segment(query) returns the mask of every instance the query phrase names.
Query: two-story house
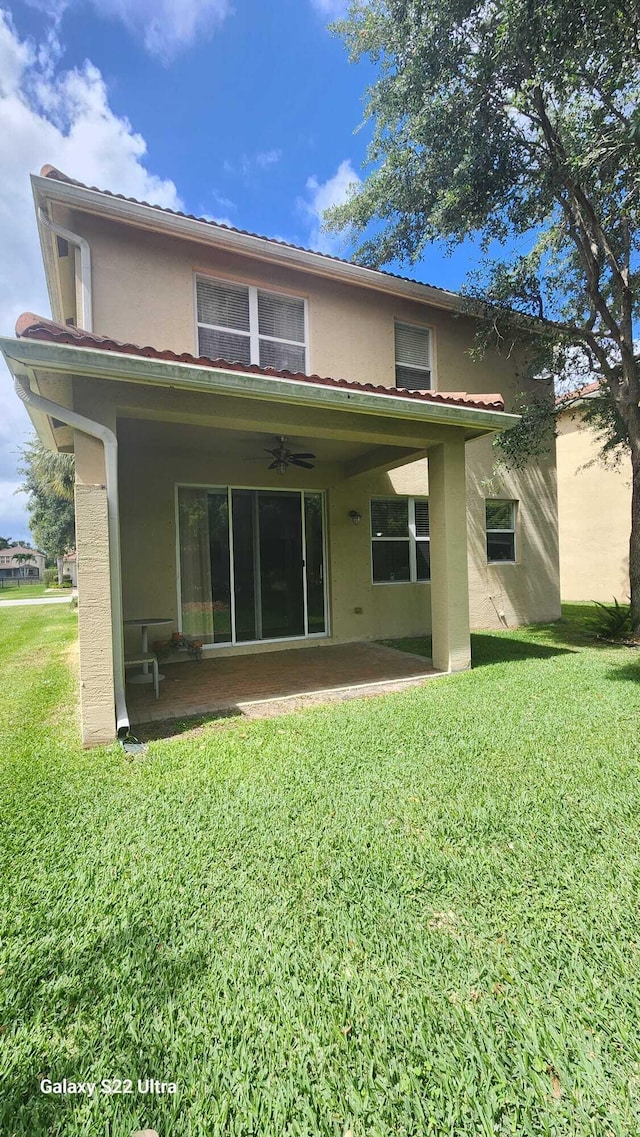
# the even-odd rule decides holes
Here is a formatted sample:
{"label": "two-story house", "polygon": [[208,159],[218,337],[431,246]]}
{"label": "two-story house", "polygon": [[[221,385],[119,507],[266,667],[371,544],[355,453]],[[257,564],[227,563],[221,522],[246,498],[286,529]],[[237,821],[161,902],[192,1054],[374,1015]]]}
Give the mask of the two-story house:
{"label": "two-story house", "polygon": [[165,620],[163,634],[178,631],[200,638],[206,658],[432,633],[433,667],[446,673],[470,664],[470,627],[501,627],[559,616],[557,506],[554,458],[491,483],[491,436],[517,421],[508,410],[526,383],[513,359],[494,354],[471,360],[475,326],[455,293],[79,184],[47,166],[32,183],[53,319],[27,313],[18,321],[16,337],[0,344],[40,437],[52,448],[75,452],[82,720],[85,743],[106,742],[128,727],[123,657],[141,633],[127,622]]}
{"label": "two-story house", "polygon": [[40,552],[21,544],[4,549],[0,549],[0,581],[24,581],[37,582],[43,580],[45,564],[45,556]]}

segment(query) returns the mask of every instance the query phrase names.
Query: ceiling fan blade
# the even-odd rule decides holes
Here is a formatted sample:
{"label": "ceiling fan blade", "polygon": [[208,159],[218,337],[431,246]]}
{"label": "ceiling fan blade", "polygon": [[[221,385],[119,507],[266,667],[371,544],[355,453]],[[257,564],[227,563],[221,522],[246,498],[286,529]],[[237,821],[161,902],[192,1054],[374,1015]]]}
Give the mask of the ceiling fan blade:
{"label": "ceiling fan blade", "polygon": [[316,455],[312,453],[295,453],[291,456],[295,459],[315,459]]}
{"label": "ceiling fan blade", "polygon": [[268,467],[269,470],[279,468],[277,467],[281,464],[278,460],[274,460]]}
{"label": "ceiling fan blade", "polygon": [[300,460],[295,457],[291,459],[291,464],[300,467],[310,470],[314,468],[313,464],[302,460]]}

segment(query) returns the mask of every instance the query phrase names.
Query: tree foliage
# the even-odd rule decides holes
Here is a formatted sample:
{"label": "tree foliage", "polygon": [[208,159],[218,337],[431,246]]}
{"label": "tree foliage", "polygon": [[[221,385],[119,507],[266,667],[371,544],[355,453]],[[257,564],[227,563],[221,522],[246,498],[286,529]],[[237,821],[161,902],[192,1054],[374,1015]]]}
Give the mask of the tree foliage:
{"label": "tree foliage", "polygon": [[[348,19],[336,25],[355,60],[367,54],[378,66],[378,78],[368,92],[366,114],[375,126],[369,156],[372,168],[364,184],[328,216],[329,228],[349,228],[357,245],[355,258],[375,267],[396,259],[415,263],[434,240],[454,246],[471,234],[479,236],[485,259],[466,287],[470,310],[480,316],[484,339],[503,349],[517,341],[527,353],[533,376],[583,376],[601,381],[600,404],[588,412],[598,419],[610,448],[622,444],[630,451],[633,475],[630,581],[634,633],[640,637],[640,374],[635,327],[639,316],[640,96],[640,9],[634,0],[378,0],[354,0]],[[530,407],[517,436],[501,440],[512,458],[535,446],[536,430],[541,438],[541,408]]]}
{"label": "tree foliage", "polygon": [[[58,561],[75,547],[74,489],[75,471],[74,456],[69,454],[57,454],[46,449],[38,438],[34,438],[22,448],[19,469],[25,480],[20,488],[27,494],[27,508],[30,519],[30,527],[37,544],[49,560]],[[61,576],[61,563],[57,569]]]}

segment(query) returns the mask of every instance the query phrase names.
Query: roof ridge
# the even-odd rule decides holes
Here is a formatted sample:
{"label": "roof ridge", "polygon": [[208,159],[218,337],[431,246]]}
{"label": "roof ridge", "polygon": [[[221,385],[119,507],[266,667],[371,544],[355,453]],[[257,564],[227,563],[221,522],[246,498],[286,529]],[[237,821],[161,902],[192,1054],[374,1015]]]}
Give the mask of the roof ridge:
{"label": "roof ridge", "polygon": [[417,401],[475,407],[479,409],[504,410],[504,400],[500,393],[469,395],[465,392],[410,391],[338,378],[325,377],[260,366],[201,356],[197,357],[188,352],[177,353],[168,348],[160,350],[149,345],[145,346],[119,341],[84,330],[75,326],[63,325],[30,312],[25,312],[16,321],[16,335],[21,338],[37,339],[80,347],[91,347],[123,354],[127,354],[169,362],[184,363],[202,367],[260,375],[275,379],[281,379],[410,399]]}
{"label": "roof ridge", "polygon": [[195,221],[220,230],[257,239],[271,244],[316,256],[325,260],[367,270],[380,275],[433,290],[457,299],[460,294],[448,289],[383,269],[370,267],[348,259],[268,236],[200,216],[153,203],[84,183],[67,175],[51,164],[46,164],[41,168],[40,176],[113,198],[159,211],[173,216]]}

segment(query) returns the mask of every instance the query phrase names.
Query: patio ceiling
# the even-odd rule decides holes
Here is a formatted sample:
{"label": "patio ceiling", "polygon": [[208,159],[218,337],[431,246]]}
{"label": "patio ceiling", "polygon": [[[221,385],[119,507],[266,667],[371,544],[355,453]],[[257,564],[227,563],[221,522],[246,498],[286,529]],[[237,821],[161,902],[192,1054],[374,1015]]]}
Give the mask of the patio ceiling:
{"label": "patio ceiling", "polygon": [[[226,458],[265,466],[269,459],[266,449],[274,447],[276,435],[271,431],[234,430],[172,422],[122,417],[118,419],[118,436],[121,443],[162,449],[163,453],[169,450],[199,450],[214,454],[219,458]],[[317,463],[344,463],[362,456],[368,452],[368,444],[329,438],[318,439],[311,429],[304,432],[287,434],[287,444],[292,451],[310,451],[316,454]]]}

